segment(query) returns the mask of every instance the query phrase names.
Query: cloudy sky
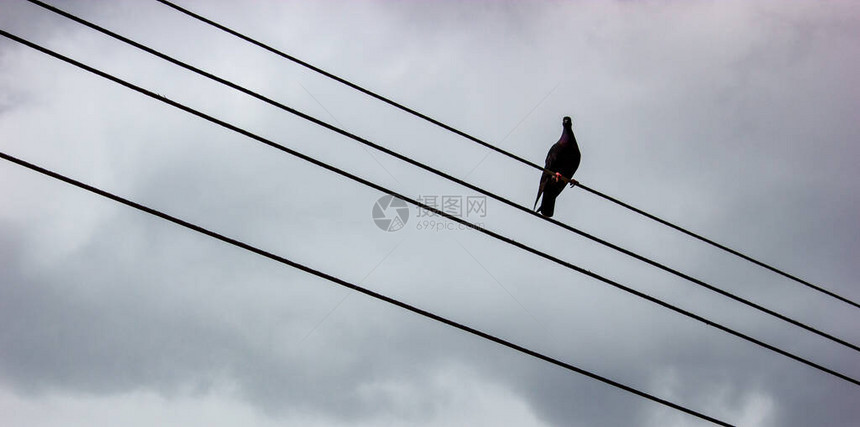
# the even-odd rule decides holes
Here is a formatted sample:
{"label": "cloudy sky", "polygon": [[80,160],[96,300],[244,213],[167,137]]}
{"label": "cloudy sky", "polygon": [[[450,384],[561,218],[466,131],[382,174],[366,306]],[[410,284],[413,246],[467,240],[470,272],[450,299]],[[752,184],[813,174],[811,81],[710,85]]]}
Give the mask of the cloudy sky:
{"label": "cloudy sky", "polygon": [[[690,1],[531,3],[182,1],[189,8],[537,163],[560,134],[562,116],[571,115],[584,159],[576,177],[582,182],[859,301],[860,125],[860,6],[854,1]],[[495,345],[5,162],[0,162],[0,418],[8,426],[101,425],[391,425],[686,426],[704,423],[641,398]],[[2,151],[734,424],[753,426],[854,426],[860,418],[859,387],[718,331],[473,231],[457,229],[412,207],[405,228],[390,233],[375,226],[371,210],[380,193],[3,38],[0,42],[0,145]],[[530,207],[539,173],[151,1],[55,2],[59,7],[324,120]],[[1,28],[412,197],[463,199],[476,194],[22,1],[1,0]],[[854,343],[860,343],[859,311],[573,188],[561,194],[556,218]],[[845,374],[860,378],[859,354],[490,200],[483,215],[463,212],[464,218]]]}

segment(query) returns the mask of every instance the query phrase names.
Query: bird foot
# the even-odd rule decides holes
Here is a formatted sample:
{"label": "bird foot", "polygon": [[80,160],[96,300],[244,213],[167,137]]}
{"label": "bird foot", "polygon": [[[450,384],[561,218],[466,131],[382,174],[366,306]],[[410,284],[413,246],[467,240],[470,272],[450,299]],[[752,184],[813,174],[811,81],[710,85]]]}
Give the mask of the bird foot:
{"label": "bird foot", "polygon": [[569,184],[571,188],[578,184],[578,180],[577,182],[576,180],[572,178],[569,180]]}
{"label": "bird foot", "polygon": [[553,176],[554,181],[557,182],[561,180],[563,180],[563,176],[558,172],[556,172]]}

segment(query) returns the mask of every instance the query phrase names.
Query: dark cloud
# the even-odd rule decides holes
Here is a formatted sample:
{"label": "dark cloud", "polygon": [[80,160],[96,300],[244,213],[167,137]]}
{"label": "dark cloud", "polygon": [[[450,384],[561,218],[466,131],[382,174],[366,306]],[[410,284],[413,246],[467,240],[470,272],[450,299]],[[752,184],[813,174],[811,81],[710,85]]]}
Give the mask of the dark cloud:
{"label": "dark cloud", "polygon": [[[778,3],[575,3],[571,4],[263,3],[251,7],[221,2],[188,6],[528,158],[539,160],[559,134],[558,118],[572,114],[585,161],[579,175],[584,182],[857,300],[857,161],[858,106],[856,5],[834,1],[825,7]],[[98,403],[122,397],[147,405],[135,392],[153,393],[173,402],[205,401],[213,396],[250,408],[259,419],[332,425],[391,424],[699,425],[697,421],[602,384],[518,354],[84,193],[5,164],[0,172],[0,385],[23,402],[46,407],[57,396]],[[282,255],[730,422],[758,426],[853,425],[856,387],[472,232],[419,230],[415,208],[405,230],[386,234],[371,222],[371,206],[381,194],[15,45],[0,40],[0,128],[3,150]],[[60,6],[411,156],[526,204],[534,197],[537,173],[450,135],[176,14],[158,3],[123,2],[106,5],[72,2]],[[468,195],[462,189],[141,54],[22,2],[6,2],[0,26],[408,195]],[[854,342],[859,340],[854,310],[573,189],[558,201],[562,220]],[[853,352],[775,321],[592,243],[561,233],[490,201],[485,226],[850,375],[858,376]],[[252,417],[230,406],[231,417]]]}

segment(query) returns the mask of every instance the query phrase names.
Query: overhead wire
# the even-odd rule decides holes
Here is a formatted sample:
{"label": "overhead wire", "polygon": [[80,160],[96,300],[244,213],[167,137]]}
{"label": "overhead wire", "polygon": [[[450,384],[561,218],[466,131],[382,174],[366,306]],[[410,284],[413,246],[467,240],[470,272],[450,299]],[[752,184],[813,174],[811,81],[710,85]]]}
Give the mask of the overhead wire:
{"label": "overhead wire", "polygon": [[384,302],[506,347],[548,363],[599,381],[614,387],[718,425],[731,426],[731,424],[624,384],[606,377],[530,349],[442,316],[379,293],[284,257],[275,254],[200,226],[76,180],[2,152],[0,152],[0,158],[95,194],[170,222],[231,245],[297,269]]}
{"label": "overhead wire", "polygon": [[383,193],[391,195],[413,205],[433,213],[528,252],[585,275],[697,321],[818,370],[859,386],[860,380],[829,368],[706,318],[600,275],[510,238],[428,205],[356,175],[227,122],[114,76],[3,30],[0,30],[0,35],[55,58],[113,82],[151,98],[274,148]]}
{"label": "overhead wire", "polygon": [[257,99],[306,120],[429,172],[496,200],[530,215],[545,221],[653,266],[723,296],[827,339],[860,353],[860,347],[852,343],[746,299],[665,265],[550,217],[546,217],[525,206],[516,203],[504,197],[489,191],[366,139],[361,137],[237,84],[172,57],[84,19],[38,0],[27,0],[41,7],[157,57]]}
{"label": "overhead wire", "polygon": [[701,235],[679,226],[608,195],[579,183],[578,186],[587,191],[604,199],[628,209],[641,215],[715,247],[780,275],[804,285],[812,289],[857,308],[860,308],[860,304],[848,298],[779,269],[726,246]]}
{"label": "overhead wire", "polygon": [[[408,107],[404,105],[322,69],[298,58],[266,44],[167,0],[155,0],[175,10],[288,60],[338,82],[362,93],[478,144],[523,164],[545,172],[554,173],[554,172],[515,154],[505,150]],[[576,185],[586,191],[689,236],[792,280],[805,286],[860,309],[859,303],[820,286],[812,283],[752,257],[656,216],[597,190],[589,187],[579,181],[575,181]]]}

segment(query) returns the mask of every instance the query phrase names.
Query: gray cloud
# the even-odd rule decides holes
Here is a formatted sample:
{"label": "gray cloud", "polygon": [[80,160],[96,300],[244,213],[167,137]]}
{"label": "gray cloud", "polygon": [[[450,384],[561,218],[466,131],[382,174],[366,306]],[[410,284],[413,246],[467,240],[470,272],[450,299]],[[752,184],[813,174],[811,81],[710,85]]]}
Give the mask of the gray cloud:
{"label": "gray cloud", "polygon": [[[835,1],[824,6],[768,2],[470,4],[444,3],[262,3],[251,7],[212,2],[190,7],[537,162],[558,135],[558,118],[571,113],[585,159],[578,176],[582,181],[856,299],[858,182],[857,112],[857,6]],[[152,403],[133,393],[154,393],[194,416],[206,412],[192,403],[223,399],[223,418],[251,424],[289,422],[319,425],[497,423],[561,425],[698,425],[696,421],[601,384],[541,363],[200,236],[6,164],[0,170],[0,404],[15,408],[38,407],[27,424],[50,426],[56,398],[88,403],[114,421]],[[765,426],[850,425],[858,418],[855,387],[471,232],[418,230],[415,208],[405,231],[382,233],[370,219],[371,206],[380,194],[3,40],[0,44],[0,131],[3,150],[395,297],[734,423]],[[191,21],[154,2],[121,2],[107,6],[73,2],[60,6],[322,118],[461,177],[474,169],[469,180],[527,205],[535,197],[536,173],[455,137]],[[411,196],[467,195],[462,189],[155,60],[26,4],[5,1],[2,27]],[[572,189],[561,197],[558,218],[857,343],[854,310]],[[611,252],[489,202],[484,225],[855,377],[856,355]],[[108,404],[126,398],[130,406]]]}

